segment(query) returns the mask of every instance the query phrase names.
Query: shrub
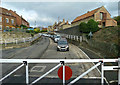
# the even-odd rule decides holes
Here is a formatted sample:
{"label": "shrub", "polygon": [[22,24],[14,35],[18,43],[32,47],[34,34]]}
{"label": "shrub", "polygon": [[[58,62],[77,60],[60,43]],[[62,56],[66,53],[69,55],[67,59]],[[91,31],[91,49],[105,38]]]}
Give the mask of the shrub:
{"label": "shrub", "polygon": [[85,22],[81,22],[79,26],[80,30],[80,32],[83,32],[88,33],[89,31],[89,30],[86,23]]}
{"label": "shrub", "polygon": [[100,24],[92,19],[91,19],[87,22],[89,23],[81,22],[79,26],[80,32],[87,33],[89,33],[91,30],[92,33],[98,31],[99,29],[98,24]]}
{"label": "shrub", "polygon": [[99,23],[95,21],[92,19],[90,19],[87,24],[89,31],[89,32],[92,31],[90,32],[94,32],[98,31],[99,27],[98,26]]}

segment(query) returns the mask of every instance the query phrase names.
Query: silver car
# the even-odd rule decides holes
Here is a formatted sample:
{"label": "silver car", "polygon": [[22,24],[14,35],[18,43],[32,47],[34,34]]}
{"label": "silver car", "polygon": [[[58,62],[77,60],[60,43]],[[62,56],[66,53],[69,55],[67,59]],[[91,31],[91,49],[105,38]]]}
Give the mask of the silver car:
{"label": "silver car", "polygon": [[66,39],[60,39],[57,44],[57,51],[69,51],[69,47],[68,43]]}

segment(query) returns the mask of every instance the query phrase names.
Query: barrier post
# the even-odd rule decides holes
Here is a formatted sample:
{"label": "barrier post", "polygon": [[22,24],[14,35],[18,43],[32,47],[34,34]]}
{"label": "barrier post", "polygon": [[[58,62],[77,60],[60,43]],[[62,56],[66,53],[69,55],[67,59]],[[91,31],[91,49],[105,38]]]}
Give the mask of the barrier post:
{"label": "barrier post", "polygon": [[28,85],[29,83],[29,76],[28,65],[27,61],[23,61],[23,62],[26,67],[26,84]]}
{"label": "barrier post", "polygon": [[118,58],[118,69],[119,67],[118,71],[119,69],[118,74],[118,85],[120,85],[120,58]]}
{"label": "barrier post", "polygon": [[63,85],[65,85],[65,62],[63,61],[61,61],[61,63],[63,67]]}

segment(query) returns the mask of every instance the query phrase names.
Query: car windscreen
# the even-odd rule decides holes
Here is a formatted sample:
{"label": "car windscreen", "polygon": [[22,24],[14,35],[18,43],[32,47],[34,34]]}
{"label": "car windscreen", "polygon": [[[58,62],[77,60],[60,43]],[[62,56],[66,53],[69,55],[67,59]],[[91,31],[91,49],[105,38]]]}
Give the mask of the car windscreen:
{"label": "car windscreen", "polygon": [[55,36],[55,38],[60,38],[60,36]]}
{"label": "car windscreen", "polygon": [[58,45],[64,45],[68,44],[67,41],[58,41]]}

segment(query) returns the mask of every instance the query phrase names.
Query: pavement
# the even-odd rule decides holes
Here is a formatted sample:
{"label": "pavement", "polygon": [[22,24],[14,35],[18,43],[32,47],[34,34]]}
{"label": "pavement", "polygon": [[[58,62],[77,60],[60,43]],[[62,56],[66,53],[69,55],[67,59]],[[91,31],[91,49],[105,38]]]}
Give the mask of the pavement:
{"label": "pavement", "polygon": [[[56,48],[57,44],[55,43],[54,43],[52,39],[46,37],[42,37],[42,41],[41,39],[40,41],[36,43],[31,46],[25,48],[13,49],[12,49],[8,51],[9,50],[4,50],[3,53],[3,58],[21,59],[26,58],[33,59],[37,58],[35,59],[81,59],[85,58],[83,59],[88,59],[88,56],[85,55],[81,49],[76,46],[72,44],[69,44],[70,50],[66,52],[63,52],[57,51],[57,46]],[[31,82],[35,79],[36,79],[41,76],[52,68],[58,64],[29,64],[29,72],[30,82]],[[73,63],[71,64],[64,64],[68,66],[72,69],[72,78],[75,78],[81,74],[86,71],[95,64],[91,63],[88,63],[90,64],[84,63]],[[14,77],[18,78],[23,76],[24,74],[25,76],[25,69],[24,67],[22,68],[18,71],[13,74],[12,75],[11,77],[7,78],[4,82],[7,83],[13,82],[13,83],[17,81],[11,80],[9,78]],[[85,76],[82,78],[93,78],[95,79],[100,77],[100,73],[99,73],[98,69],[95,69],[93,70]],[[18,65],[11,64],[7,65],[9,64],[4,64],[3,67],[3,75],[7,74],[9,72]],[[56,78],[58,79],[57,73],[58,69],[56,69],[56,70],[47,75],[45,78]],[[25,82],[21,80],[23,79],[20,80],[16,82],[19,83],[23,83]],[[58,81],[53,81],[56,82]]]}

